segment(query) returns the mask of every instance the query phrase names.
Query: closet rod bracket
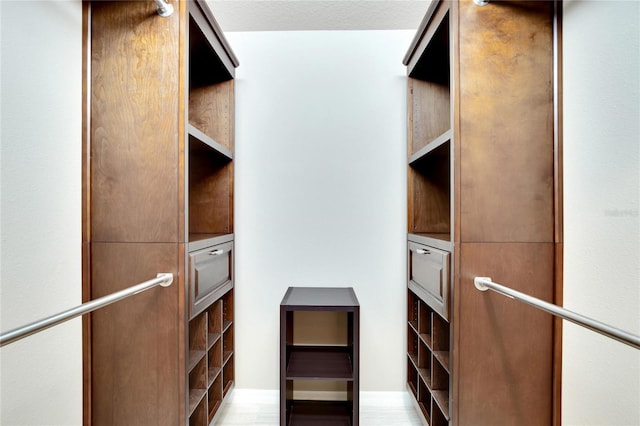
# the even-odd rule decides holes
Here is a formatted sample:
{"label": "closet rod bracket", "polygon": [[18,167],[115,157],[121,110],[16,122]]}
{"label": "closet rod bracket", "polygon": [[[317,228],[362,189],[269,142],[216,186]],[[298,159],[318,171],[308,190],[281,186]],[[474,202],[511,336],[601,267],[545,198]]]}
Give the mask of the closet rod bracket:
{"label": "closet rod bracket", "polygon": [[157,13],[162,17],[168,17],[172,15],[174,11],[174,9],[173,5],[164,0],[155,0],[155,2],[157,6]]}

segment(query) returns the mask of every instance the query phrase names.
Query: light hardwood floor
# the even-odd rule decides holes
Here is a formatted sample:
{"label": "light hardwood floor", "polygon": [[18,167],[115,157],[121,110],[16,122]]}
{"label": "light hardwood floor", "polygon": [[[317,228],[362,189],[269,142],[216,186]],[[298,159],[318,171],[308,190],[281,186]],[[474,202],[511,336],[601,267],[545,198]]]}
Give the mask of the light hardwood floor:
{"label": "light hardwood floor", "polygon": [[[219,426],[249,426],[253,425],[270,426],[279,426],[279,392],[275,390],[258,390],[234,389],[228,401],[223,405],[215,424]],[[360,392],[360,426],[417,426],[423,424],[406,392]]]}

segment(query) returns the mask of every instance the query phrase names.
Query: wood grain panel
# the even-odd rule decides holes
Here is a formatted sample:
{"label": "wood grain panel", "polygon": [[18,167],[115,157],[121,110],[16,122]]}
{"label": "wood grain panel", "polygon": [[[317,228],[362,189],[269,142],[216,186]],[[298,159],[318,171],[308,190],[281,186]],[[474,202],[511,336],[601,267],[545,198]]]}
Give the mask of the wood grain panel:
{"label": "wood grain panel", "polygon": [[458,383],[456,425],[551,425],[553,404],[553,321],[551,315],[491,291],[481,292],[474,288],[473,280],[474,276],[489,276],[495,281],[549,302],[554,300],[554,245],[550,243],[525,244],[463,243],[461,249],[460,287],[457,292],[456,319],[457,346],[454,350],[455,379]]}
{"label": "wood grain panel", "polygon": [[178,175],[179,53],[179,13],[165,19],[157,15],[153,2],[96,2],[92,4],[92,48],[91,57],[92,87],[91,110],[91,197],[92,241],[135,241],[176,242],[178,237],[178,211],[182,208],[178,199]]}
{"label": "wood grain panel", "polygon": [[212,138],[217,142],[233,151],[233,116],[234,80],[221,82],[200,87],[191,87],[189,94],[189,122],[203,132]]}
{"label": "wood grain panel", "polygon": [[460,21],[465,23],[459,27],[459,59],[460,147],[461,151],[460,174],[461,241],[470,242],[489,241],[498,242],[551,242],[554,235],[554,164],[553,53],[553,17],[552,2],[530,1],[517,1],[493,2],[480,9],[470,0],[459,2]]}
{"label": "wood grain panel", "polygon": [[[410,155],[416,152],[420,149],[451,128],[450,92],[449,86],[438,82],[423,81],[418,79],[409,78],[409,85],[412,102],[412,136],[410,148]],[[448,65],[445,70],[448,72]]]}
{"label": "wood grain panel", "polygon": [[183,423],[185,417],[183,397],[184,393],[184,307],[177,302],[184,299],[184,286],[183,277],[178,275],[179,258],[184,256],[184,246],[176,244],[94,243],[92,247],[92,299],[100,297],[155,277],[158,272],[170,272],[175,274],[174,283],[168,288],[157,287],[131,297],[92,313],[92,409],[94,425],[163,425],[172,426]]}

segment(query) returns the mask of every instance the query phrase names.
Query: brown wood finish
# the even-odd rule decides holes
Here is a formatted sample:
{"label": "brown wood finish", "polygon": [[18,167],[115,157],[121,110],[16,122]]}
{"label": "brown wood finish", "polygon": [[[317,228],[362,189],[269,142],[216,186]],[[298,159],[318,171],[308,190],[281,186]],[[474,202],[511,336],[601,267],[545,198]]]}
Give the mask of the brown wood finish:
{"label": "brown wood finish", "polygon": [[552,419],[553,365],[553,329],[551,316],[543,312],[492,292],[479,292],[472,283],[475,276],[490,276],[496,282],[507,283],[510,287],[546,301],[553,301],[554,262],[553,255],[554,247],[552,243],[527,244],[499,243],[463,243],[461,249],[461,261],[459,297],[456,306],[458,345],[454,352],[454,362],[459,390],[457,405],[457,423],[461,425],[473,424],[482,425],[549,425]]}
{"label": "brown wood finish", "polygon": [[233,80],[230,80],[201,87],[192,87],[190,91],[189,102],[189,122],[219,143],[232,150],[233,148],[233,117],[230,113],[233,109],[233,104],[234,84]]}
{"label": "brown wood finish", "polygon": [[460,1],[459,6],[460,20],[465,23],[459,28],[460,98],[460,120],[461,174],[460,178],[461,196],[461,241],[474,242],[488,241],[499,242],[553,242],[554,211],[553,110],[553,52],[552,3],[539,1],[521,2],[500,2],[481,9],[470,1]]}
{"label": "brown wood finish", "polygon": [[[443,84],[440,82],[435,82],[412,79],[410,83],[411,99],[415,100],[412,104],[412,121],[413,125],[412,136],[412,145],[410,148],[410,155],[413,154],[433,140],[451,128],[450,109],[450,92],[448,84]],[[421,102],[417,100],[427,100]]]}
{"label": "brown wood finish", "polygon": [[208,155],[190,155],[189,182],[189,233],[212,234],[227,234],[233,232],[233,212],[231,207],[233,202],[233,163],[212,153]]}
{"label": "brown wood finish", "polygon": [[[154,277],[159,272],[174,272],[174,283],[167,289],[153,289],[97,312],[83,325],[84,424],[176,424],[207,425],[215,416],[225,394],[234,386],[233,281],[217,291],[220,317],[223,301],[229,305],[224,311],[226,328],[219,331],[219,342],[203,349],[203,358],[190,366],[189,333],[198,326],[188,324],[186,282],[190,275],[186,268],[187,252],[233,240],[233,144],[233,82],[229,82],[237,62],[230,49],[205,3],[198,1],[174,1],[175,12],[170,18],[159,17],[153,2],[104,1],[84,4],[85,21],[84,47],[92,67],[85,64],[83,88],[87,106],[84,112],[83,183],[83,299],[89,300]],[[187,114],[198,122],[197,113],[206,114],[202,121],[222,145],[192,150]],[[206,89],[196,104],[210,106],[189,114],[189,63],[196,66],[194,88],[204,81]],[[195,24],[189,12],[196,13],[206,35],[195,48],[187,42]],[[190,390],[203,388],[192,417],[189,411]],[[192,245],[188,226],[190,219],[200,234]],[[209,333],[204,332],[205,347],[209,344]]]}
{"label": "brown wood finish", "polygon": [[451,229],[450,212],[450,164],[449,156],[450,144],[444,144],[434,152],[411,164],[409,171],[410,186],[412,190],[409,229],[410,233],[434,233],[449,234]]}
{"label": "brown wood finish", "polygon": [[[427,230],[439,222],[439,216],[429,213],[450,207],[452,278],[449,367],[431,371],[431,386],[444,387],[444,370],[451,375],[449,399],[450,419],[439,417],[442,411],[429,409],[423,398],[428,385],[413,377],[421,372],[420,341],[408,341],[408,385],[431,424],[476,425],[535,425],[560,424],[561,358],[561,324],[547,314],[491,292],[481,293],[473,285],[474,276],[490,276],[494,280],[550,302],[560,303],[562,294],[562,220],[561,143],[558,133],[561,112],[554,102],[561,95],[557,65],[554,72],[554,44],[558,44],[558,16],[553,14],[555,2],[517,1],[492,2],[484,7],[478,7],[470,0],[433,2],[404,62],[408,67],[409,80],[408,123],[409,127],[408,212],[410,240],[415,239],[416,225],[421,225],[425,238],[420,243],[443,248],[439,238],[430,237]],[[440,158],[427,165],[435,151],[426,144],[415,156],[416,137],[430,130],[419,127],[431,125],[427,119],[421,124],[414,110],[422,101],[425,108],[437,109],[431,103],[438,102],[451,113],[451,132],[448,159]],[[415,90],[417,80],[429,80],[428,67],[448,69],[450,101]],[[438,65],[431,43],[442,45],[442,39],[434,36],[443,12],[448,11],[449,50],[448,67]],[[445,175],[441,162],[447,163],[452,180],[447,202],[441,195],[445,186],[429,175]],[[432,390],[433,399],[442,410],[445,403],[439,390]],[[437,359],[447,359],[443,352]]]}
{"label": "brown wood finish", "polygon": [[178,176],[178,123],[179,105],[178,78],[179,56],[179,14],[166,18],[158,17],[153,2],[95,2],[92,6],[92,49],[91,150],[100,154],[91,166],[91,199],[92,241],[142,241],[157,242],[178,241]]}
{"label": "brown wood finish", "polygon": [[93,336],[92,359],[92,425],[132,424],[177,425],[185,418],[179,403],[181,375],[185,375],[180,353],[184,336],[180,334],[180,323],[184,321],[184,310],[176,307],[176,303],[184,289],[184,283],[177,270],[178,260],[183,254],[177,243],[92,243],[92,298],[98,298],[155,276],[159,271],[175,273],[175,282],[168,288],[157,287],[92,313]]}

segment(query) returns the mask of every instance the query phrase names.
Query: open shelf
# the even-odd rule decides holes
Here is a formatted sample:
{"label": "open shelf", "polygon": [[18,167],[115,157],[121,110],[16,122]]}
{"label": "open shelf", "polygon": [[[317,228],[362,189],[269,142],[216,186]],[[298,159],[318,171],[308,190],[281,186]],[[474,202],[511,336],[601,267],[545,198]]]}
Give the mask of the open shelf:
{"label": "open shelf", "polygon": [[208,234],[229,234],[233,232],[233,162],[227,157],[212,149],[197,139],[190,137],[189,142],[189,235]]}
{"label": "open shelf", "polygon": [[315,346],[291,346],[289,349],[289,360],[286,375],[287,380],[303,379],[307,380],[312,379],[338,379],[353,380],[353,371],[349,347]]}
{"label": "open shelf", "polygon": [[341,425],[350,426],[353,424],[351,420],[351,414],[352,408],[350,402],[334,401],[293,401],[290,408],[290,414],[287,423],[290,426],[297,426],[312,425],[316,426],[325,425]]}
{"label": "open shelf", "polygon": [[425,234],[433,238],[451,241],[451,155],[451,142],[447,140],[439,145],[434,149],[416,160],[409,165],[409,204],[410,212],[409,232],[415,234]]}
{"label": "open shelf", "polygon": [[209,27],[201,24],[205,19],[202,11],[195,7],[190,7],[189,30],[189,123],[222,145],[232,150],[233,122],[233,83],[232,76],[215,49],[218,44],[215,36]]}
{"label": "open shelf", "polygon": [[190,242],[217,235],[229,234],[233,232],[233,130],[234,92],[233,77],[225,63],[216,50],[219,46],[218,39],[210,27],[206,25],[207,19],[198,5],[189,5],[189,50],[188,123],[186,127],[188,138],[188,230]]}
{"label": "open shelf", "polygon": [[[206,399],[201,397],[205,395],[203,393],[200,397],[194,395],[194,399],[198,399],[198,401],[192,410],[190,410],[189,426],[207,426],[208,422],[207,420],[206,407]],[[191,394],[190,397],[191,400]]]}
{"label": "open shelf", "polygon": [[437,29],[433,34],[425,50],[409,75],[410,107],[411,132],[410,155],[414,155],[424,147],[436,140],[451,129],[451,94],[449,57],[450,53],[449,30],[449,14],[445,13]]}
{"label": "open shelf", "polygon": [[206,394],[208,386],[206,374],[207,371],[205,359],[202,359],[189,373],[189,414],[193,413],[197,406]]}
{"label": "open shelf", "polygon": [[217,154],[230,160],[233,160],[233,154],[231,150],[216,141],[191,124],[190,123],[187,127],[190,145],[190,149],[197,151],[217,153]]}
{"label": "open shelf", "polygon": [[209,389],[208,394],[208,401],[209,415],[208,419],[210,423],[213,419],[222,403],[223,396],[222,391],[222,380],[221,375],[218,374]]}

